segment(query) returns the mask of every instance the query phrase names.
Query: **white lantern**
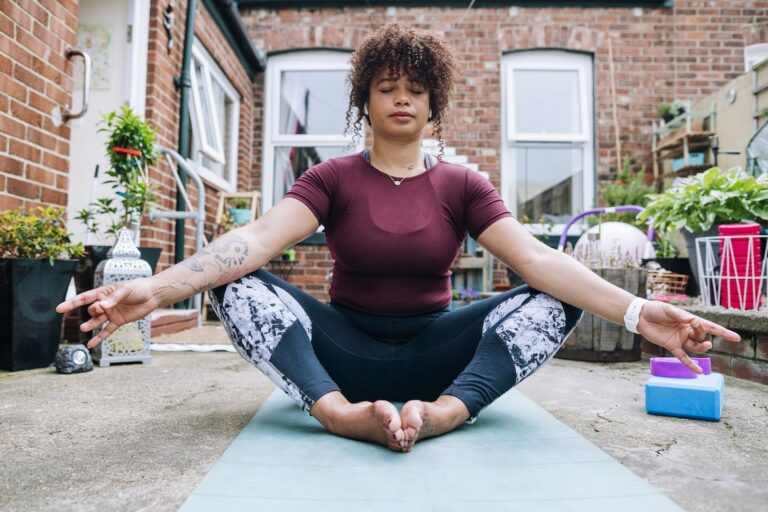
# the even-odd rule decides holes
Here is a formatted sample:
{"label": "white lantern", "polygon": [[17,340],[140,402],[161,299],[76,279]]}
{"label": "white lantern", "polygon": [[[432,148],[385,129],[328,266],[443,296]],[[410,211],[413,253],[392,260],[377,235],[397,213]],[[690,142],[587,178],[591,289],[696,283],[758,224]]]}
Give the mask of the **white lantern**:
{"label": "white lantern", "polygon": [[[112,363],[133,362],[149,363],[151,359],[150,350],[150,332],[151,322],[148,316],[137,321],[122,325],[99,345],[92,350],[93,359],[101,366],[108,366]],[[148,263],[140,258],[141,254],[134,243],[131,231],[125,227],[118,231],[117,241],[108,254],[108,259],[101,261],[95,272],[95,286],[97,287],[120,281],[126,281],[142,277],[149,277],[153,274]],[[97,334],[102,328],[96,328],[93,334]]]}

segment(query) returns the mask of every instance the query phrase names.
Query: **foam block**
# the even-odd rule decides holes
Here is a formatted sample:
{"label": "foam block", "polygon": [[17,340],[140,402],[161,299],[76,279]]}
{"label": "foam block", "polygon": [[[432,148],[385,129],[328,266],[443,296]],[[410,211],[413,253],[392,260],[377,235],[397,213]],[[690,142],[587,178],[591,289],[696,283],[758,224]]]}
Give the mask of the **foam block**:
{"label": "foam block", "polygon": [[[692,379],[697,377],[698,375],[687,367],[679,360],[675,357],[651,357],[650,364],[651,375],[660,377],[681,378]],[[692,356],[691,360],[695,362],[701,368],[704,375],[711,374],[711,360],[707,357],[701,358]]]}
{"label": "foam block", "polygon": [[724,398],[724,380],[722,374],[712,373],[708,375],[700,375],[693,379],[683,379],[652,376],[647,382],[645,387],[646,397],[646,411],[651,414],[655,414],[713,421],[718,421],[721,416]]}

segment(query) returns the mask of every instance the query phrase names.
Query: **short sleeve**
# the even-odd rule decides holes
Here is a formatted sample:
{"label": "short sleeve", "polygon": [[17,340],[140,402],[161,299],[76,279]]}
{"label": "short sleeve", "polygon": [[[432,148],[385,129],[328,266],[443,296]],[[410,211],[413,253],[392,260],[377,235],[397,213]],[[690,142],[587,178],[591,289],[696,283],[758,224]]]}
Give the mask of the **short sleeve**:
{"label": "short sleeve", "polygon": [[512,216],[506,207],[498,192],[491,182],[475,171],[467,170],[465,205],[465,214],[467,230],[472,238],[476,240],[478,236],[493,223],[500,219]]}
{"label": "short sleeve", "polygon": [[325,225],[330,212],[331,204],[336,186],[336,173],[334,167],[328,162],[324,162],[309,169],[300,176],[285,196],[298,200],[307,206],[315,216],[321,225]]}

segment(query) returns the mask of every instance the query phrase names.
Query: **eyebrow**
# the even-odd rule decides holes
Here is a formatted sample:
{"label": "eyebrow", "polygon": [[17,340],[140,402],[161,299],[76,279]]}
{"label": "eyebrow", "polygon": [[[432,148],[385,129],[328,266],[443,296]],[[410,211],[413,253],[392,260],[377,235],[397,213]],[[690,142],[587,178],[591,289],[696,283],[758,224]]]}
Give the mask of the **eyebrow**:
{"label": "eyebrow", "polygon": [[[394,77],[390,76],[388,77],[384,77],[378,80],[377,79],[376,85],[378,85],[384,82],[396,81]],[[412,80],[406,77],[406,82],[413,85],[417,85],[423,87],[424,87],[424,85],[417,81]]]}

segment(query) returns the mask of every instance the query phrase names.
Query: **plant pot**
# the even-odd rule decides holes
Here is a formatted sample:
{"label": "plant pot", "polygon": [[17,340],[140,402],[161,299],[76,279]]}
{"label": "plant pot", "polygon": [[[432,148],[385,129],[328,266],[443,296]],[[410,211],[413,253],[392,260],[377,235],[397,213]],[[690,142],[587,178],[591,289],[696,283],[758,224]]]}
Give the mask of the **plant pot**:
{"label": "plant pot", "polygon": [[[77,294],[83,293],[94,288],[94,280],[95,270],[100,262],[107,259],[107,255],[112,246],[108,245],[91,245],[85,247],[86,252],[84,256],[78,260],[74,276],[75,286]],[[68,316],[65,326],[65,338],[71,341],[78,340],[82,343],[87,342],[92,336],[91,332],[81,333],[78,326],[91,318],[86,306],[80,306],[78,316]],[[139,247],[141,258],[149,264],[154,275],[162,249],[158,247]]]}
{"label": "plant pot", "polygon": [[53,363],[60,341],[63,316],[55,311],[55,306],[64,300],[74,269],[77,264],[77,260],[55,260],[52,266],[48,260],[26,259],[0,259],[0,369],[15,371],[46,367]]}
{"label": "plant pot", "polygon": [[251,216],[251,209],[243,209],[233,208],[228,211],[230,211],[230,215],[234,224],[242,225],[250,222]]}
{"label": "plant pot", "polygon": [[665,269],[671,272],[689,276],[684,293],[690,297],[698,296],[700,292],[697,282],[693,278],[693,274],[689,259],[684,257],[678,257],[674,258],[645,258],[641,260],[643,267],[650,261],[654,261],[660,264]]}
{"label": "plant pot", "polygon": [[[618,325],[585,311],[582,320],[566,340],[561,349],[554,356],[558,358],[583,361],[606,362],[615,362],[638,361],[641,357],[641,347],[642,337],[638,334],[627,331],[623,325]],[[647,273],[646,269],[624,269],[603,268],[594,270],[600,277],[615,285],[628,291],[634,295],[644,297],[645,293]]]}

